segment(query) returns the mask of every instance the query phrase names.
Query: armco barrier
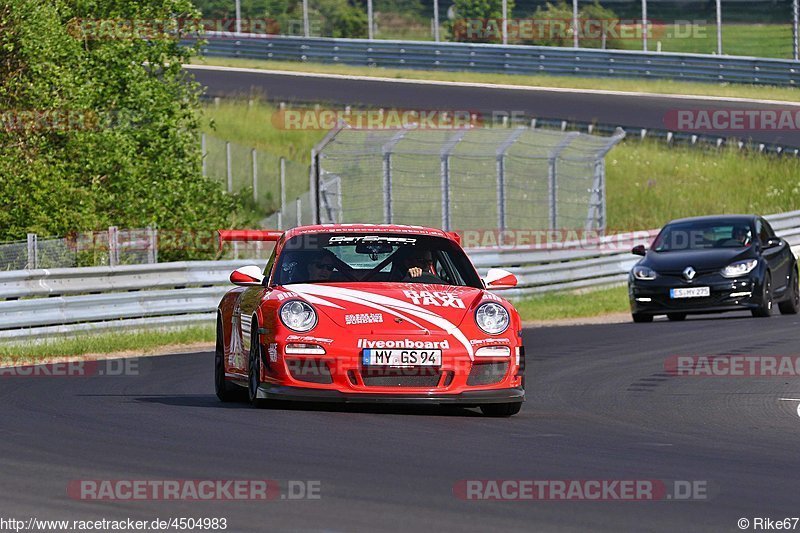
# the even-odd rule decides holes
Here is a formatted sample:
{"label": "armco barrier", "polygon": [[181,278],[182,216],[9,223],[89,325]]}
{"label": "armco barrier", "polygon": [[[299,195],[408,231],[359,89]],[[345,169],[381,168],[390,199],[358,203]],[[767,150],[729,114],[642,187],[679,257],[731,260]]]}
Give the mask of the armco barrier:
{"label": "armco barrier", "polygon": [[[200,324],[213,325],[215,309],[222,295],[231,288],[227,278],[233,269],[259,261],[253,260],[211,262],[202,261],[122,266],[0,272],[0,341],[22,341],[62,334]],[[503,296],[518,298],[542,292],[617,285],[626,282],[629,270],[638,258],[629,252],[634,245],[649,242],[655,235],[656,229],[602,237],[591,241],[560,243],[544,250],[533,247],[485,248],[467,249],[468,254],[482,275],[490,268],[505,268],[517,274],[520,283],[516,289],[501,292]],[[766,217],[779,235],[796,250],[800,249],[800,210]]]}
{"label": "armco barrier", "polygon": [[[211,32],[202,37],[207,42],[200,48],[205,56],[310,62],[432,70],[450,70],[518,74],[542,74],[678,80],[795,86],[800,83],[800,61],[737,56],[718,56],[710,55],[511,45],[319,38],[241,34],[235,37]],[[195,39],[184,39],[183,44],[195,44]]]}

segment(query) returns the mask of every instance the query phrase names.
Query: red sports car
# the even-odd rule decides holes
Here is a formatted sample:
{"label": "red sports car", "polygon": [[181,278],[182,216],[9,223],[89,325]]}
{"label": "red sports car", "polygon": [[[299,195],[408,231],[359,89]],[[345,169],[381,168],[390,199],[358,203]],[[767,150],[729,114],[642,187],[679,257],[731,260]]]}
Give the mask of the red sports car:
{"label": "red sports car", "polygon": [[488,416],[510,416],[518,413],[524,398],[524,355],[520,317],[509,302],[485,290],[514,287],[518,281],[511,273],[493,268],[483,281],[462,249],[457,234],[415,226],[347,224],[297,227],[284,233],[263,231],[220,231],[221,240],[277,240],[267,267],[248,266],[235,270],[229,279],[238,286],[227,293],[218,306],[215,369],[216,394],[223,401],[234,400],[245,387],[252,403],[258,406],[271,399],[314,401],[447,404],[478,407]]}

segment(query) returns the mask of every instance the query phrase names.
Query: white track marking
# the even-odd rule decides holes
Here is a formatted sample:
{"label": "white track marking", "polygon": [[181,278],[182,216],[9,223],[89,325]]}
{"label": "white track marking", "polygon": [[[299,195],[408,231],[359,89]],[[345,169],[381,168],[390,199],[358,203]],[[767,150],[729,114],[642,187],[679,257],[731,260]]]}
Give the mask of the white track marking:
{"label": "white track marking", "polygon": [[394,78],[336,74],[236,67],[184,64],[185,69],[259,74],[328,79],[337,79],[357,81],[373,81],[387,83],[417,85],[427,85],[451,87],[465,87],[558,93],[573,94],[589,94],[684,100],[745,103],[767,105],[777,105],[793,107],[800,107],[800,102],[748,98],[659,93],[578,88],[567,88],[470,82],[462,82],[400,78]]}

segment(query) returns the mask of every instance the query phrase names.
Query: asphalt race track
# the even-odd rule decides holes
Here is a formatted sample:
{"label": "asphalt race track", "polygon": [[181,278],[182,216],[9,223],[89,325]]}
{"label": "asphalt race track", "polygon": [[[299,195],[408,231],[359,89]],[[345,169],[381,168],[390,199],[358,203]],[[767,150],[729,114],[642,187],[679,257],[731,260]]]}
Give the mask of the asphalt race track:
{"label": "asphalt race track", "polygon": [[[601,94],[585,92],[559,92],[539,90],[401,83],[353,79],[309,77],[292,73],[281,74],[274,71],[267,73],[208,70],[189,67],[198,82],[207,87],[208,96],[238,96],[256,94],[275,102],[299,103],[320,102],[338,105],[361,105],[371,107],[395,107],[405,109],[468,110],[491,116],[495,112],[520,112],[526,116],[608,124],[639,128],[670,129],[665,117],[679,110],[764,110],[798,109],[774,104],[696,99],[689,100],[658,96],[634,96],[623,94]],[[800,130],[785,128],[759,131],[721,131],[715,134],[723,137],[750,138],[758,142],[771,143],[800,147]]]}
{"label": "asphalt race track", "polygon": [[[475,410],[422,408],[322,407],[255,409],[245,404],[221,404],[213,394],[211,353],[138,359],[138,377],[0,377],[0,450],[4,482],[0,487],[0,517],[69,519],[203,517],[227,517],[230,531],[368,531],[379,530],[504,531],[738,531],[737,519],[759,517],[781,518],[800,515],[797,402],[780,398],[800,398],[800,381],[796,378],[669,377],[664,370],[665,358],[674,355],[797,355],[799,318],[777,315],[767,320],[731,315],[711,318],[690,318],[684,323],[623,324],[531,329],[525,332],[528,353],[528,401],[518,417],[488,420]],[[133,502],[76,501],[67,497],[68,482],[83,479],[263,479],[320,481],[321,499],[297,501]],[[462,479],[639,479],[703,481],[708,487],[708,499],[693,501],[464,501],[453,496],[453,485]]]}

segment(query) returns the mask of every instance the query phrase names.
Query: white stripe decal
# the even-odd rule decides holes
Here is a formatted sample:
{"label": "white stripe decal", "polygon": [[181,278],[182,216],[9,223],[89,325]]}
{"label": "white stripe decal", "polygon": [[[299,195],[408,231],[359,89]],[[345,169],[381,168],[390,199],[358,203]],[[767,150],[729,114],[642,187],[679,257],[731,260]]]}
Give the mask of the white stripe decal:
{"label": "white stripe decal", "polygon": [[376,308],[383,306],[405,312],[415,317],[430,323],[442,329],[463,344],[467,351],[471,360],[475,357],[471,344],[457,326],[444,318],[426,309],[404,301],[389,297],[358,290],[310,284],[292,285],[292,290],[302,294],[308,293],[340,299]]}

